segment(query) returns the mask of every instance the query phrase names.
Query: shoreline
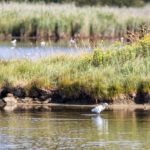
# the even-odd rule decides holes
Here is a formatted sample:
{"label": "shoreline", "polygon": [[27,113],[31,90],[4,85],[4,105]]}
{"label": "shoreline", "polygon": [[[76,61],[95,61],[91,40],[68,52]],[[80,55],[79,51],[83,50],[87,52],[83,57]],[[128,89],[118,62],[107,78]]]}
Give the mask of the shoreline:
{"label": "shoreline", "polygon": [[[30,104],[18,103],[18,106],[47,106],[51,107],[66,108],[73,109],[77,108],[84,109],[89,109],[94,107],[98,105],[97,104],[91,105],[87,105],[71,104],[62,104],[58,103],[57,105],[57,103],[41,104]],[[150,104],[111,104],[106,108],[111,109],[146,109],[144,110],[150,109]]]}
{"label": "shoreline", "polygon": [[[91,105],[87,105],[71,104],[63,104],[57,103],[41,104],[30,104],[18,103],[18,106],[46,106],[53,107],[73,109],[77,108],[78,110],[78,108],[81,109],[90,109],[96,106],[97,106],[97,104]],[[108,105],[107,109],[140,109],[149,110],[150,108],[150,104],[111,104],[109,105]]]}
{"label": "shoreline", "polygon": [[[45,111],[58,110],[65,110],[63,111],[72,110],[78,110],[89,111],[96,106],[100,104],[105,101],[100,101],[96,103],[82,103],[82,98],[79,103],[79,101],[75,103],[75,101],[71,103],[70,103],[66,101],[59,102],[59,100],[52,101],[51,97],[45,100],[44,101],[36,98],[26,97],[23,99],[22,99],[18,97],[14,97],[14,95],[10,93],[5,97],[0,99],[0,109],[9,112],[16,111],[21,110],[19,111],[41,110]],[[133,111],[138,109],[143,110],[150,110],[150,103],[148,102],[147,102],[140,104],[139,102],[139,104],[134,101],[133,101],[126,99],[128,97],[124,97],[123,101],[121,98],[119,101],[119,97],[117,98],[118,99],[116,102],[116,100],[112,102],[107,101],[108,105],[106,108],[106,110],[126,110]],[[88,101],[87,99],[86,102]]]}
{"label": "shoreline", "polygon": [[[7,112],[18,111],[28,111],[32,110],[31,111],[35,110],[46,111],[51,111],[53,110],[56,111],[58,110],[63,111],[61,110],[66,111],[68,110],[73,111],[77,111],[75,110],[84,111],[89,111],[97,105],[88,105],[66,104],[55,103],[43,104],[31,104],[19,103],[13,106],[7,106],[7,105],[2,109],[0,110],[3,110]],[[105,109],[108,111],[116,111],[114,110],[123,111],[128,111],[143,110],[147,111],[150,110],[150,104],[111,104]]]}
{"label": "shoreline", "polygon": [[[96,49],[90,54],[84,54],[80,56],[70,57],[72,56],[65,56],[65,55],[52,58],[47,57],[47,58],[32,62],[28,60],[6,61],[1,61],[0,63],[1,69],[0,73],[1,77],[0,86],[0,102],[2,103],[0,107],[7,105],[8,106],[16,105],[17,103],[34,104],[32,103],[43,104],[47,104],[51,103],[55,104],[70,104],[69,108],[71,104],[78,104],[83,106],[88,104],[89,105],[97,104],[101,102],[105,102],[109,104],[125,104],[129,106],[133,106],[135,104],[150,104],[150,79],[148,75],[150,74],[150,70],[148,66],[150,66],[149,61],[150,57],[149,53],[150,47],[150,36],[146,35],[144,38],[131,45],[126,45],[123,49],[119,49],[119,47],[114,48],[114,50],[109,50],[104,52],[100,49]],[[144,109],[146,108],[140,107]]]}

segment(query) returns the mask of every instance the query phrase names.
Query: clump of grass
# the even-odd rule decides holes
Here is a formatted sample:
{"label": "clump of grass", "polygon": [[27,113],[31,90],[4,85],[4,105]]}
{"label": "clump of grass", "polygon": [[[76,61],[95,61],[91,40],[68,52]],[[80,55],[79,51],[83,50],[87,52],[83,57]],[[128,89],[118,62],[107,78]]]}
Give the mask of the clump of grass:
{"label": "clump of grass", "polygon": [[[147,36],[143,39],[145,40],[139,40],[138,42],[131,45],[127,45],[121,48],[122,49],[116,48],[118,49],[112,49],[105,51],[102,50],[98,48],[94,50],[93,59],[93,64],[94,66],[105,65],[120,63],[124,63],[123,64],[128,61],[135,60],[137,58],[143,58],[149,56],[150,49],[149,36]],[[126,66],[129,67],[129,66],[130,65]]]}

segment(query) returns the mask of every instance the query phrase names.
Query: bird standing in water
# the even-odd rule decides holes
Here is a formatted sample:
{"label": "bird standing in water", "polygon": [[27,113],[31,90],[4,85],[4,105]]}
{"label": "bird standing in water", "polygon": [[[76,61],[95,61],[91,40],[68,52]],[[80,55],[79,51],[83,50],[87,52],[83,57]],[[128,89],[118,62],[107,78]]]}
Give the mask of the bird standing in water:
{"label": "bird standing in water", "polygon": [[41,41],[40,43],[41,47],[45,47],[46,46],[46,42],[45,41]]}
{"label": "bird standing in water", "polygon": [[15,39],[11,41],[11,44],[14,46],[16,46],[17,40]]}
{"label": "bird standing in water", "polygon": [[107,103],[103,103],[99,105],[92,109],[91,112],[99,114],[100,113],[109,105]]}
{"label": "bird standing in water", "polygon": [[74,47],[77,48],[77,44],[75,38],[71,38],[69,42],[70,43],[70,47]]}

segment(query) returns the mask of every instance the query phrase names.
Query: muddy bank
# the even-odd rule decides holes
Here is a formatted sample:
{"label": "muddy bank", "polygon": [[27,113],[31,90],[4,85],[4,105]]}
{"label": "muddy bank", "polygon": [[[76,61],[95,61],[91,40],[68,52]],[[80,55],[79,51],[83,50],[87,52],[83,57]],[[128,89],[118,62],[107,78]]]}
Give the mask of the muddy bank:
{"label": "muddy bank", "polygon": [[[82,110],[89,110],[94,107],[98,105],[94,104],[96,105],[77,105],[73,104],[75,105],[71,104],[58,104],[54,103],[44,104],[40,105],[42,104],[33,104],[31,105],[22,103],[18,103],[17,106],[19,108],[29,109],[36,108],[51,109],[49,108],[58,109],[65,109],[70,110],[68,109],[73,110],[79,109]],[[137,109],[150,110],[150,104],[111,104],[105,109],[110,110],[133,110]]]}
{"label": "muddy bank", "polygon": [[77,98],[71,97],[73,98],[63,96],[61,95],[60,94],[58,90],[46,90],[35,88],[31,88],[28,92],[23,88],[19,87],[15,88],[6,88],[6,87],[0,90],[0,107],[5,109],[9,111],[16,109],[31,110],[29,109],[38,108],[45,109],[49,110],[53,108],[58,109],[81,109],[88,110],[95,106],[97,104],[95,103],[106,102],[109,104],[108,109],[136,109],[146,109],[144,110],[150,109],[150,93],[143,93],[141,92],[129,94],[121,94],[115,97],[113,97],[109,99],[96,99],[96,100],[89,96],[84,93]]}
{"label": "muddy bank", "polygon": [[[6,107],[0,108],[1,111],[10,112],[12,112],[29,111],[35,112],[40,111],[40,112],[43,111],[86,111],[90,113],[92,108],[93,108],[97,105],[81,105],[65,104],[58,104],[54,103],[44,104],[31,104],[19,103],[13,106],[6,106],[8,105],[4,106]],[[119,104],[110,104],[106,109],[106,111],[117,110],[127,111],[142,110],[149,111],[150,109],[150,104]]]}

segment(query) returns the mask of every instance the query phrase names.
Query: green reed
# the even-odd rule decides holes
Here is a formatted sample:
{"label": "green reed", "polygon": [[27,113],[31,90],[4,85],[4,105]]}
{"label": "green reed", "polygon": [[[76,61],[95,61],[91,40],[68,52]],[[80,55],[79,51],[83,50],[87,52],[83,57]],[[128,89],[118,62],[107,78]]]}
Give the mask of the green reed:
{"label": "green reed", "polygon": [[92,28],[92,35],[113,37],[116,36],[121,36],[125,34],[129,27],[131,31],[133,30],[137,30],[140,25],[143,24],[149,25],[150,18],[149,15],[144,15],[150,13],[149,5],[141,8],[128,8],[106,7],[84,7],[80,8],[73,5],[67,4],[55,5],[57,4],[51,4],[47,5],[43,4],[14,3],[0,3],[0,35],[10,36],[8,35],[27,37],[31,36],[35,37],[43,37],[48,36],[55,35],[56,24],[57,26],[57,31],[60,36],[64,37],[78,35],[83,36],[87,36],[91,35],[91,26]]}

